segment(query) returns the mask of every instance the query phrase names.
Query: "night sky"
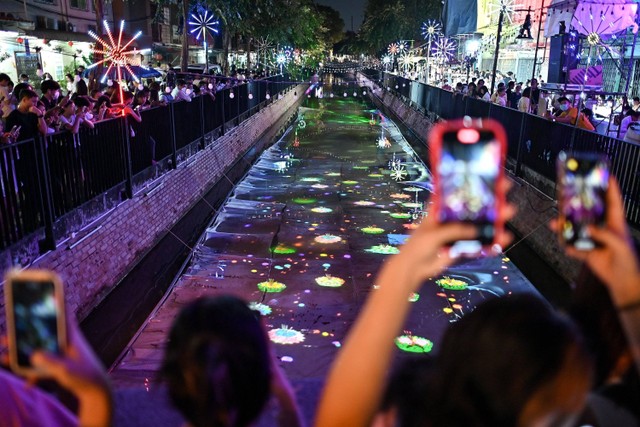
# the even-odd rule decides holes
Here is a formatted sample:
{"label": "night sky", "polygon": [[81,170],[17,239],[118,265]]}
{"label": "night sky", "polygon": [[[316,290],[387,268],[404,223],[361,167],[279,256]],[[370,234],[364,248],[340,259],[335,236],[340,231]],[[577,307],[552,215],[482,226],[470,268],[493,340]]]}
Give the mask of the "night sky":
{"label": "night sky", "polygon": [[315,3],[329,6],[339,11],[345,23],[345,30],[351,30],[351,18],[353,15],[353,28],[356,32],[362,24],[366,0],[315,0]]}

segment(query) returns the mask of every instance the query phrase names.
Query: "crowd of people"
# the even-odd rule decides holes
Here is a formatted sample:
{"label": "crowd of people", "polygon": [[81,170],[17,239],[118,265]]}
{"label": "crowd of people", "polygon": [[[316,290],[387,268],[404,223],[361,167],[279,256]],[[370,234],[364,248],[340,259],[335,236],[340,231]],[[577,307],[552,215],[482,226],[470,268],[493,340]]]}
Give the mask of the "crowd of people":
{"label": "crowd of people", "polygon": [[62,131],[77,133],[81,127],[92,127],[97,122],[124,114],[132,115],[136,121],[140,121],[140,111],[148,108],[167,105],[172,102],[190,102],[196,96],[203,94],[215,98],[217,92],[237,85],[246,83],[247,79],[244,74],[237,74],[232,77],[226,77],[218,75],[195,75],[185,74],[185,78],[180,78],[170,67],[161,80],[148,79],[144,82],[129,81],[122,91],[122,100],[118,84],[110,80],[99,88],[89,89],[87,74],[83,66],[79,66],[74,74],[65,75],[66,84],[63,88],[49,73],[44,73],[40,82],[31,82],[28,76],[22,75],[19,83],[15,84],[7,74],[0,73],[0,105],[1,113],[0,142],[9,143],[32,138],[38,135],[47,135]]}

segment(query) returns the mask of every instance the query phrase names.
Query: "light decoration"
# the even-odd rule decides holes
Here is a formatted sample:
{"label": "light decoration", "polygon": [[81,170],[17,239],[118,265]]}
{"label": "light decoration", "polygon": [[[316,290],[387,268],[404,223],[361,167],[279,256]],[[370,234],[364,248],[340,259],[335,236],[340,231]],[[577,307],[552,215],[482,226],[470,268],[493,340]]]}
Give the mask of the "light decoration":
{"label": "light decoration", "polygon": [[357,201],[352,203],[355,204],[353,205],[366,207],[370,206],[374,206],[376,203],[372,201]]}
{"label": "light decoration", "polygon": [[205,9],[203,14],[200,13],[191,15],[193,21],[189,21],[189,25],[193,28],[189,32],[196,37],[196,40],[200,40],[201,36],[203,40],[203,46],[205,53],[205,71],[208,71],[208,47],[206,38],[207,34],[214,33],[218,34],[219,30],[215,27],[219,24],[219,21],[215,19],[214,15]]}
{"label": "light decoration", "polygon": [[404,200],[412,198],[411,197],[411,196],[406,194],[400,193],[393,193],[388,196],[394,199],[401,199],[399,200],[406,199]]}
{"label": "light decoration", "polygon": [[325,207],[316,207],[311,209],[311,211],[315,213],[329,213],[333,212],[333,209]]}
{"label": "light decoration", "polygon": [[368,177],[373,178],[381,178],[385,175],[378,173],[372,173],[368,175]]}
{"label": "light decoration", "polygon": [[329,187],[328,185],[324,184],[315,184],[311,185],[311,188],[318,189],[325,189]]}
{"label": "light decoration", "polygon": [[369,227],[365,227],[361,228],[361,231],[366,234],[375,235],[382,234],[386,232],[383,228],[372,226],[367,226]]}
{"label": "light decoration", "polygon": [[408,301],[411,302],[416,302],[419,300],[420,296],[418,293],[414,292],[412,292],[408,298]]}
{"label": "light decoration", "polygon": [[449,277],[450,276],[443,276],[445,277],[435,280],[436,284],[444,289],[451,290],[464,290],[468,288],[468,283],[462,280]]}
{"label": "light decoration", "polygon": [[402,162],[400,158],[397,157],[395,152],[394,151],[392,158],[389,160],[388,165],[389,169],[392,170],[395,168],[400,166]]}
{"label": "light decoration", "polygon": [[402,207],[409,208],[416,208],[421,209],[423,206],[424,205],[420,202],[405,202],[401,204]]}
{"label": "light decoration", "polygon": [[445,37],[437,39],[432,49],[433,54],[435,59],[443,65],[448,63],[452,61],[455,57],[457,49],[457,43],[452,39]]}
{"label": "light decoration", "polygon": [[315,237],[314,240],[315,242],[325,244],[330,244],[337,243],[343,240],[342,239],[342,238],[338,236],[329,234],[325,234]]}
{"label": "light decoration", "polygon": [[[119,90],[120,100],[124,99],[122,86],[123,76],[123,71],[128,72],[137,84],[140,81],[133,71],[130,66],[140,62],[134,58],[137,56],[151,51],[148,49],[139,50],[136,48],[130,48],[131,44],[142,35],[142,31],[138,31],[129,41],[123,41],[124,19],[120,23],[117,41],[112,33],[107,20],[103,20],[103,24],[108,36],[108,42],[92,31],[87,32],[96,42],[93,52],[102,55],[102,59],[88,66],[87,70],[102,64],[108,64],[107,70],[101,78],[101,83],[105,83],[111,70],[115,67],[117,79],[119,83]],[[101,48],[97,47],[101,44]]]}
{"label": "light decoration", "polygon": [[433,20],[428,20],[422,23],[422,34],[425,40],[430,41],[437,38],[441,37],[443,35],[442,30],[442,26],[439,21]]}
{"label": "light decoration", "polygon": [[385,67],[385,71],[386,71],[389,65],[390,64],[391,64],[393,60],[391,55],[384,55],[382,59],[382,63],[383,63]]}
{"label": "light decoration", "polygon": [[249,308],[260,313],[262,316],[266,316],[272,313],[272,308],[267,305],[262,303],[254,302],[250,302],[249,304]]}
{"label": "light decoration", "polygon": [[389,214],[392,218],[397,219],[408,219],[412,217],[413,216],[409,213],[399,212],[394,212]]}
{"label": "light decoration", "polygon": [[395,180],[396,181],[401,181],[405,180],[408,175],[406,168],[402,165],[399,166],[394,168],[391,172],[391,178]]}
{"label": "light decoration", "polygon": [[403,191],[410,192],[419,192],[424,191],[424,189],[419,187],[412,186],[408,186],[403,189]]}
{"label": "light decoration", "polygon": [[399,253],[399,249],[391,245],[385,244],[380,244],[382,245],[377,245],[371,247],[371,248],[364,250],[367,252],[377,254],[390,255]]}
{"label": "light decoration", "polygon": [[279,173],[283,173],[287,171],[289,165],[287,161],[279,161],[273,163],[274,171],[278,172]]}
{"label": "light decoration", "polygon": [[304,177],[300,179],[300,182],[318,182],[322,181],[322,179],[317,177]]}
{"label": "light decoration", "polygon": [[377,141],[377,144],[378,148],[384,149],[392,147],[390,142],[389,139],[383,136],[380,136]]}
{"label": "light decoration", "polygon": [[315,281],[319,286],[326,287],[330,287],[335,288],[340,287],[345,283],[344,279],[338,277],[334,277],[330,275],[327,275],[316,278]]}
{"label": "light decoration", "polygon": [[302,204],[302,205],[315,203],[317,200],[313,198],[298,197],[300,198],[296,198],[292,199],[293,202],[297,204]]}
{"label": "light decoration", "polygon": [[305,339],[305,335],[301,332],[291,328],[286,325],[282,325],[281,327],[269,330],[268,333],[269,339],[273,342],[277,344],[283,344],[288,345],[302,343]]}
{"label": "light decoration", "polygon": [[516,4],[516,0],[495,0],[489,4],[489,13],[491,16],[492,21],[497,21],[501,12],[508,20],[511,26],[514,22],[514,16],[517,12],[517,9],[521,9],[523,7]]}
{"label": "light decoration", "polygon": [[271,293],[277,293],[281,292],[286,289],[286,285],[273,279],[269,279],[266,281],[264,281],[257,284],[258,289],[262,292]]}
{"label": "light decoration", "polygon": [[279,244],[272,249],[272,250],[274,254],[285,255],[289,254],[293,254],[297,252],[296,249],[287,246],[282,244]]}
{"label": "light decoration", "polygon": [[357,185],[358,183],[358,181],[352,180],[345,180],[341,182],[345,185]]}
{"label": "light decoration", "polygon": [[430,352],[433,348],[433,342],[425,338],[409,334],[407,335],[402,335],[396,338],[395,341],[396,346],[401,350],[406,352],[417,353],[426,353]]}

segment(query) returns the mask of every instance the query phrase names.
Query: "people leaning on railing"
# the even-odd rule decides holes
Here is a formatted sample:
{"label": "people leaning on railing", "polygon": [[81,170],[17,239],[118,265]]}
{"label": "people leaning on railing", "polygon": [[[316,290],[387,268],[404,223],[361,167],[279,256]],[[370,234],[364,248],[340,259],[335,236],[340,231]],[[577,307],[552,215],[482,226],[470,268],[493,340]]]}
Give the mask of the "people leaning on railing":
{"label": "people leaning on railing", "polygon": [[[587,130],[594,131],[595,127],[591,123],[583,112],[579,112],[577,107],[571,105],[571,103],[568,98],[563,96],[557,99],[561,113],[557,116],[552,116],[551,120],[558,122],[577,126],[579,128]],[[577,119],[577,125],[575,124]]]}
{"label": "people leaning on railing", "polygon": [[38,96],[33,90],[25,89],[20,92],[20,100],[16,109],[9,114],[6,120],[6,129],[12,129],[15,127],[19,130],[19,134],[18,138],[21,140],[34,138],[39,135],[46,135],[48,131],[47,123],[44,118],[44,112],[37,108]]}

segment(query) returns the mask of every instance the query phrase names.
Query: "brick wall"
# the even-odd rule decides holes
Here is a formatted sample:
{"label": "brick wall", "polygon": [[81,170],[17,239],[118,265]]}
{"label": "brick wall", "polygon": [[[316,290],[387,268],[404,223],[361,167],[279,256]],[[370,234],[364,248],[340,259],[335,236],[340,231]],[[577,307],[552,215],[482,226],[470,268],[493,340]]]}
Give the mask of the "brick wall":
{"label": "brick wall", "polygon": [[[140,190],[132,199],[125,200],[93,225],[35,261],[32,267],[52,269],[57,272],[64,281],[68,309],[74,311],[80,320],[87,316],[139,260],[199,199],[222,175],[225,169],[241,155],[299,99],[295,94],[304,92],[299,88],[285,93],[282,99],[274,102],[227,133],[205,149],[198,152],[174,170],[170,170],[153,183],[153,187]],[[0,316],[0,334],[5,330],[4,316]],[[0,290],[0,306],[4,305],[2,290]]]}

